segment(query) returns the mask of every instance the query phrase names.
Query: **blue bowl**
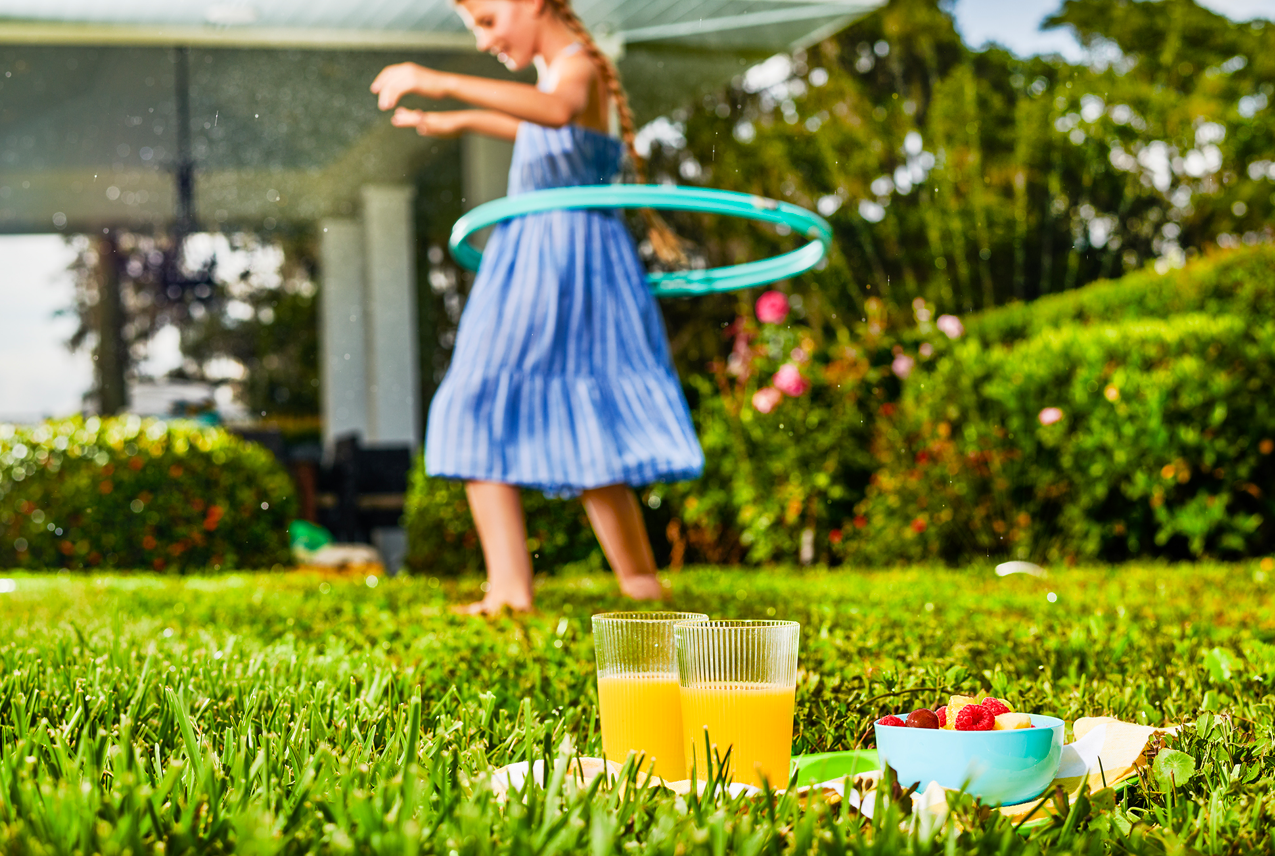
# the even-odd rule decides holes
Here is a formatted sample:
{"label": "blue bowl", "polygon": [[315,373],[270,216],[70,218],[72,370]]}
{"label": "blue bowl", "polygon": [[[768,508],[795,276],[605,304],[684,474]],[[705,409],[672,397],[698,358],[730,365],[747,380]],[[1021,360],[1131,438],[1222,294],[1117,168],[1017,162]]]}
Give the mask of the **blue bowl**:
{"label": "blue bowl", "polygon": [[1009,805],[1024,802],[1040,796],[1057,775],[1062,754],[1064,722],[1056,717],[1030,715],[1034,728],[1004,731],[956,731],[875,725],[875,735],[882,766],[891,766],[897,772],[899,784],[905,788],[915,783],[922,792],[934,781],[945,788],[964,789],[985,802]]}

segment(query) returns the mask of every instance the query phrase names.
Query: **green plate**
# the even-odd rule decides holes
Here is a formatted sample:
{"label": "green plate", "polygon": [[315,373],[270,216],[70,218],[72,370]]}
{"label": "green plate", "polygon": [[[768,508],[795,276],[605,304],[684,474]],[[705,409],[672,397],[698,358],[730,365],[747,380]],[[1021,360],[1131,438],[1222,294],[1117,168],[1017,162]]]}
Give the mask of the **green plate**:
{"label": "green plate", "polygon": [[842,779],[860,773],[879,769],[878,752],[874,749],[859,750],[811,754],[792,757],[793,768],[799,772],[797,786],[805,786]]}

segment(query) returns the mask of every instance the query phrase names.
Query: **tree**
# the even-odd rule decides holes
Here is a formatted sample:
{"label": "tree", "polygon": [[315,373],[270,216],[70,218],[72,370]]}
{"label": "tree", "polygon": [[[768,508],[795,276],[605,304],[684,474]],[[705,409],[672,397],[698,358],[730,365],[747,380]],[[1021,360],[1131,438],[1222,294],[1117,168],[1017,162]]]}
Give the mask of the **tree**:
{"label": "tree", "polygon": [[[683,140],[655,147],[655,170],[676,180],[784,199],[818,210],[833,223],[836,247],[825,267],[804,277],[805,307],[817,326],[836,326],[865,315],[865,299],[879,295],[904,318],[918,296],[956,314],[1075,287],[1149,264],[1174,265],[1208,247],[1269,241],[1275,161],[1264,118],[1272,90],[1275,28],[1260,22],[1237,24],[1187,1],[1069,0],[1049,23],[1074,28],[1087,48],[1087,62],[1071,64],[1056,56],[1020,58],[997,46],[976,52],[962,43],[944,4],[933,0],[894,0],[888,6],[809,50],[773,58],[672,119]],[[680,216],[675,223],[714,264],[727,264],[779,250],[785,238],[738,222]],[[712,333],[737,307],[722,301],[696,305],[715,311],[711,323],[673,304],[668,311],[674,342],[689,343],[691,362],[722,347]]]}
{"label": "tree", "polygon": [[312,237],[307,234],[260,235],[244,232],[222,235],[198,234],[187,237],[183,258],[175,260],[170,237],[109,228],[98,240],[73,239],[79,251],[72,268],[76,284],[74,311],[81,323],[69,343],[73,349],[92,345],[96,380],[89,394],[102,413],[114,413],[127,408],[126,385],[138,379],[138,370],[154,337],[167,325],[179,328],[184,364],[170,375],[180,379],[232,384],[240,401],[253,413],[314,416],[318,411],[317,291]]}
{"label": "tree", "polygon": [[242,376],[232,380],[237,396],[253,416],[313,416],[319,413],[317,268],[312,235],[303,231],[270,238],[251,234],[231,235],[230,242],[245,258],[236,277],[228,277],[219,290],[221,296],[203,312],[197,313],[182,329],[182,352],[186,359],[180,376],[211,382],[225,381],[225,366],[242,367]]}

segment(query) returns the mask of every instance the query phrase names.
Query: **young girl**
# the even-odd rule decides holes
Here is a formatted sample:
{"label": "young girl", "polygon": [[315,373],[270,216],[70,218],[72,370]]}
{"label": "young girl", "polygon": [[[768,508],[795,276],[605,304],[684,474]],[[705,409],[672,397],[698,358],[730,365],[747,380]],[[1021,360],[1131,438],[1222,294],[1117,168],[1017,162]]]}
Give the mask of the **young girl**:
{"label": "young girl", "polygon": [[[488,571],[487,596],[464,609],[477,614],[532,606],[531,572],[519,487],[579,496],[624,594],[644,600],[663,596],[639,503],[630,486],[696,477],[704,461],[670,357],[665,330],[634,245],[619,214],[610,210],[561,210],[523,216],[495,227],[460,322],[452,363],[430,406],[426,442],[426,471],[435,476],[464,480]],[[386,67],[372,84],[382,110],[392,109],[406,93],[461,100],[480,109],[440,112],[396,109],[392,122],[430,136],[475,132],[515,141],[508,194],[548,188],[609,183],[621,169],[624,145],[609,134],[612,107],[618,114],[625,144],[637,167],[632,116],[615,70],[565,0],[460,0],[458,8],[482,50],[494,54],[513,71],[537,64],[538,86],[440,72],[409,63]]]}

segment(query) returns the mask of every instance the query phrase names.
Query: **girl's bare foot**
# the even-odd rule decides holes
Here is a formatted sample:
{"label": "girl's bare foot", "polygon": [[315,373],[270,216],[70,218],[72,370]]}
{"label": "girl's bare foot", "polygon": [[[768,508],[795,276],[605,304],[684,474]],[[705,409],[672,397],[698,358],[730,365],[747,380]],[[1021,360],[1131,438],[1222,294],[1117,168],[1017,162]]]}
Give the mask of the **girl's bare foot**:
{"label": "girl's bare foot", "polygon": [[622,593],[635,600],[644,601],[664,600],[669,596],[669,592],[664,588],[654,574],[640,574],[627,577],[622,577],[618,580]]}
{"label": "girl's bare foot", "polygon": [[514,613],[523,613],[530,612],[533,608],[530,597],[524,596],[507,596],[500,593],[490,592],[480,601],[463,605],[456,605],[451,607],[452,613],[460,615],[489,616],[498,615],[507,609]]}

